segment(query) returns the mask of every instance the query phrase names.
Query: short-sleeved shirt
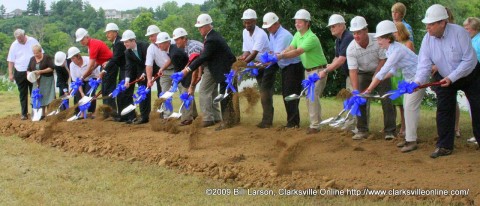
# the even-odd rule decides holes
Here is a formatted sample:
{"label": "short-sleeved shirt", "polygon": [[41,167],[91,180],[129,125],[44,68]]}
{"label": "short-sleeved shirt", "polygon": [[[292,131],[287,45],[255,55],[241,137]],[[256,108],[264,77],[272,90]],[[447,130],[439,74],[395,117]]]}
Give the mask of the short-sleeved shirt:
{"label": "short-sleeved shirt", "polygon": [[412,27],[404,20],[402,20],[402,22],[408,31],[409,33],[409,37],[410,41],[414,42],[412,41],[414,41],[414,36]]}
{"label": "short-sleeved shirt", "polygon": [[296,32],[290,45],[297,49],[298,48],[302,48],[305,52],[299,56],[305,69],[311,69],[320,66],[326,65],[327,63],[320,41],[316,35],[310,29],[303,34],[303,36],[300,32]]}
{"label": "short-sleeved shirt", "polygon": [[[261,54],[265,52],[269,52],[270,50],[268,37],[265,31],[261,29],[257,26],[256,25],[254,31],[252,35],[250,35],[250,32],[245,29],[243,31],[243,44],[242,51],[244,52],[248,52],[252,53],[254,51],[258,51],[258,54]],[[256,60],[258,61],[260,55],[257,55],[255,59]]]}
{"label": "short-sleeved shirt", "polygon": [[475,51],[477,56],[477,60],[479,60],[480,62],[480,33],[477,33],[472,39],[472,45]]}
{"label": "short-sleeved shirt", "polygon": [[28,66],[30,60],[33,55],[33,51],[32,47],[40,43],[37,40],[32,37],[26,36],[27,40],[25,44],[21,44],[16,40],[11,44],[8,55],[7,60],[9,62],[13,62],[16,70],[22,72],[27,71]]}
{"label": "short-sleeved shirt", "polygon": [[[70,73],[72,80],[72,81],[76,81],[77,79],[82,77],[85,72],[86,72],[88,68],[88,64],[90,60],[89,57],[85,56],[82,56],[83,62],[84,63],[80,66],[76,65],[73,61],[70,63]],[[94,69],[91,75],[84,79],[84,81],[88,81],[91,78],[98,78],[99,76],[100,71],[100,67],[98,67]]]}
{"label": "short-sleeved shirt", "polygon": [[[165,51],[161,51],[158,47],[158,46],[152,43],[148,46],[147,51],[145,65],[148,66],[153,66],[154,64],[154,62],[157,66],[161,67],[170,59],[168,55]],[[171,75],[173,72],[173,70],[169,70],[173,68],[172,64],[171,66],[167,67],[169,68],[164,72],[166,72],[165,75]]]}
{"label": "short-sleeved shirt", "polygon": [[374,38],[374,34],[368,33],[369,42],[366,48],[362,48],[356,41],[352,41],[347,48],[347,58],[348,66],[350,70],[357,69],[362,72],[375,72],[379,62],[379,60],[386,59],[385,50],[380,48],[377,42],[376,38]]}
{"label": "short-sleeved shirt", "polygon": [[88,47],[90,59],[95,59],[97,64],[100,65],[108,61],[109,60],[113,57],[113,53],[112,52],[104,42],[96,39],[91,38],[88,43]]}
{"label": "short-sleeved shirt", "polygon": [[375,77],[382,81],[387,73],[396,74],[396,72],[399,68],[402,72],[403,76],[406,81],[413,81],[415,76],[417,67],[418,59],[417,55],[411,50],[402,44],[397,42],[393,42],[389,47],[386,52],[387,60],[381,69],[376,75]]}
{"label": "short-sleeved shirt", "polygon": [[[281,26],[280,26],[276,32],[274,34],[270,33],[269,37],[270,41],[270,50],[274,52],[273,53],[277,54],[280,53],[286,49],[290,44],[293,38],[293,35],[288,31]],[[300,58],[299,57],[295,57],[293,58],[281,59],[277,62],[278,66],[282,69],[291,64],[295,64],[300,62]]]}
{"label": "short-sleeved shirt", "polygon": [[[335,41],[335,57],[337,57],[342,56],[346,58],[347,56],[347,48],[354,38],[353,39],[353,35],[350,31],[346,30],[342,33],[342,35],[340,39],[337,38]],[[342,66],[342,70],[348,77],[349,73],[348,64],[346,60]]]}

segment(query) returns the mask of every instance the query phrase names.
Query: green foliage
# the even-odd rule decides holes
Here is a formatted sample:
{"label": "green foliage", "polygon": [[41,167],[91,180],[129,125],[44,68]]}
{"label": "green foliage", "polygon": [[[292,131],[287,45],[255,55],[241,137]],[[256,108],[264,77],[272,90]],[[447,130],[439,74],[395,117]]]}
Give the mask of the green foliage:
{"label": "green foliage", "polygon": [[0,76],[0,91],[11,91],[15,89],[16,88],[16,84],[12,82],[11,83],[8,79],[8,76]]}
{"label": "green foliage", "polygon": [[158,22],[154,20],[153,15],[153,13],[149,12],[142,12],[144,13],[140,13],[138,17],[133,20],[131,24],[130,29],[136,34],[137,40],[140,40],[148,42],[148,37],[145,37],[146,31],[149,25],[158,25]]}
{"label": "green foliage", "polygon": [[0,32],[0,75],[7,74],[8,74],[7,67],[8,69],[8,62],[6,61],[9,49],[10,46],[14,39],[13,34],[11,35],[10,36]]}

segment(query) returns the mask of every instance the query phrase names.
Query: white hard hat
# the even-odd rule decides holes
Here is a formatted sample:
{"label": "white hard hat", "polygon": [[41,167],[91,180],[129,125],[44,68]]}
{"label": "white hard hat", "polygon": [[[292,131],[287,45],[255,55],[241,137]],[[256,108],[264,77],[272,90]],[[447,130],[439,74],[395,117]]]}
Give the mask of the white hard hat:
{"label": "white hard hat", "polygon": [[398,31],[396,26],[394,22],[389,20],[383,20],[385,21],[381,21],[378,25],[377,23],[376,29],[376,33],[374,37],[379,37],[387,34],[394,33]]}
{"label": "white hard hat", "polygon": [[75,34],[76,38],[76,42],[78,42],[82,40],[87,34],[88,36],[88,31],[83,28],[80,28],[76,30]]}
{"label": "white hard hat", "polygon": [[57,66],[62,66],[66,59],[66,54],[64,52],[60,51],[59,51],[55,54],[54,60],[54,64]]}
{"label": "white hard hat", "polygon": [[304,20],[311,21],[311,17],[310,13],[306,10],[305,9],[301,9],[299,10],[298,10],[293,18],[294,19],[299,19]]}
{"label": "white hard hat", "polygon": [[67,52],[68,56],[67,58],[69,59],[73,57],[75,55],[80,53],[80,50],[76,47],[70,47]]}
{"label": "white hard hat", "polygon": [[365,18],[360,16],[356,16],[351,20],[350,27],[350,31],[353,32],[361,30],[367,27],[368,23],[367,25]]}
{"label": "white hard hat", "polygon": [[265,14],[263,18],[263,23],[262,28],[269,28],[280,19],[279,18],[275,13],[271,12],[270,12],[266,14]]}
{"label": "white hard hat", "polygon": [[211,24],[213,22],[211,17],[209,16],[211,15],[205,14],[200,14],[197,18],[197,23],[196,21],[195,27],[201,27],[207,24]]}
{"label": "white hard hat", "polygon": [[36,82],[39,78],[40,76],[41,75],[37,75],[35,72],[28,72],[27,76],[27,80],[32,83]]}
{"label": "white hard hat", "polygon": [[154,25],[149,25],[151,26],[148,26],[146,35],[144,36],[149,36],[153,34],[157,34],[161,32],[158,26]]}
{"label": "white hard hat", "polygon": [[242,18],[241,18],[242,20],[253,19],[257,19],[257,16],[256,12],[252,9],[248,9],[244,11],[243,14]]}
{"label": "white hard hat", "polygon": [[158,44],[168,41],[170,41],[171,40],[169,34],[166,32],[162,32],[158,34],[157,37],[157,41],[154,43]]}
{"label": "white hard hat", "polygon": [[334,14],[330,16],[327,27],[329,27],[336,24],[342,23],[346,23],[344,17],[338,14]]}
{"label": "white hard hat", "polygon": [[121,42],[133,39],[136,39],[136,37],[135,33],[131,30],[127,30],[123,32],[122,37],[120,41],[123,41]]}
{"label": "white hard hat", "polygon": [[114,23],[108,23],[106,26],[105,32],[112,31],[119,31],[119,27]]}
{"label": "white hard hat", "polygon": [[428,24],[436,22],[441,20],[448,19],[448,14],[444,6],[443,6],[439,4],[434,4],[428,8],[426,12],[425,17],[422,21],[424,24]]}
{"label": "white hard hat", "polygon": [[173,40],[175,40],[180,37],[187,36],[188,34],[184,28],[176,28],[173,32]]}

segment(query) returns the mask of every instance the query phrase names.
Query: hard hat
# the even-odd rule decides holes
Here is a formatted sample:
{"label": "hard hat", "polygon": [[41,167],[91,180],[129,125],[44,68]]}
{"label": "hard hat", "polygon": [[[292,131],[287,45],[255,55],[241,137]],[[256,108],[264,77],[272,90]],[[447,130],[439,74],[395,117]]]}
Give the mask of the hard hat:
{"label": "hard hat", "polygon": [[351,20],[350,27],[350,31],[353,32],[361,30],[367,27],[368,23],[367,25],[365,18],[360,16],[356,16]]}
{"label": "hard hat", "polygon": [[176,28],[173,32],[173,40],[175,40],[180,37],[187,36],[188,34],[184,28]]}
{"label": "hard hat", "polygon": [[336,24],[342,23],[346,23],[344,17],[338,14],[334,14],[330,16],[327,27],[329,27]]}
{"label": "hard hat", "polygon": [[269,28],[280,19],[279,18],[275,13],[271,12],[270,12],[266,14],[265,14],[263,18],[263,23],[262,28]]}
{"label": "hard hat", "polygon": [[108,23],[106,26],[105,32],[112,31],[119,31],[119,30],[118,26],[114,23]]}
{"label": "hard hat", "polygon": [[389,20],[383,20],[385,21],[381,21],[378,25],[377,23],[376,29],[376,33],[374,37],[379,37],[387,34],[394,33],[398,31],[396,26],[394,22]]}
{"label": "hard hat", "polygon": [[68,56],[67,58],[69,59],[73,57],[75,55],[80,53],[80,50],[76,47],[70,47],[67,52]]}
{"label": "hard hat", "polygon": [[60,51],[59,51],[55,54],[54,60],[54,64],[57,66],[62,66],[66,59],[66,54],[64,52]]}
{"label": "hard hat", "polygon": [[121,42],[133,39],[136,39],[135,33],[131,30],[127,30],[123,32],[122,37],[120,41],[123,41]]}
{"label": "hard hat", "polygon": [[256,12],[252,9],[248,9],[244,11],[243,14],[242,18],[241,18],[242,20],[253,19],[257,19],[257,16]]}
{"label": "hard hat", "polygon": [[428,24],[436,22],[441,20],[448,19],[448,14],[444,6],[443,6],[439,4],[434,4],[428,8],[426,12],[425,17],[422,21],[424,24]]}
{"label": "hard hat", "polygon": [[293,18],[293,19],[297,19],[311,21],[311,17],[310,13],[306,10],[305,9],[302,9],[298,10]]}
{"label": "hard hat", "polygon": [[166,32],[162,32],[158,34],[157,37],[157,41],[154,43],[158,44],[168,41],[170,41],[170,37],[168,33]]}
{"label": "hard hat", "polygon": [[148,26],[146,35],[144,36],[149,36],[153,34],[157,34],[161,32],[158,26],[154,25],[149,25],[151,26]]}
{"label": "hard hat", "polygon": [[197,23],[196,21],[195,27],[201,27],[207,24],[211,24],[213,22],[211,17],[209,16],[211,15],[205,14],[200,14],[197,18]]}
{"label": "hard hat", "polygon": [[78,42],[82,40],[87,34],[88,36],[88,31],[83,28],[80,28],[76,30],[75,34],[76,38],[76,42]]}
{"label": "hard hat", "polygon": [[27,80],[32,83],[36,82],[39,78],[40,76],[41,75],[37,75],[35,72],[28,72],[27,76]]}

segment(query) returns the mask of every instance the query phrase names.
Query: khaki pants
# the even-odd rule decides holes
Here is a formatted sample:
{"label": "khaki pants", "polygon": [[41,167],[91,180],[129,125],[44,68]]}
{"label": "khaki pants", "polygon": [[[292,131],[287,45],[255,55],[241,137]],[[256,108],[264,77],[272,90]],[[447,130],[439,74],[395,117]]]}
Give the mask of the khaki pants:
{"label": "khaki pants", "polygon": [[[190,105],[189,109],[187,110],[185,106],[182,108],[181,113],[182,113],[181,120],[182,122],[186,120],[192,120],[198,116],[198,115],[195,102],[195,98],[194,98]],[[184,87],[183,86],[179,86],[180,91],[181,93],[179,94],[182,94],[186,92],[188,92],[188,88]]]}
{"label": "khaki pants", "polygon": [[[319,129],[320,129],[321,115],[321,109],[320,98],[322,95],[326,85],[327,80],[327,76],[326,78],[321,79],[315,83],[315,97],[313,102],[307,99],[307,101],[306,99],[309,116],[310,122],[310,128]],[[310,74],[316,73],[324,69],[315,69],[315,70],[308,71],[310,72],[305,71],[305,78],[307,79]]]}
{"label": "khaki pants", "polygon": [[220,109],[220,103],[214,104],[213,100],[218,94],[218,84],[213,78],[208,68],[204,66],[203,72],[202,79],[200,83],[199,92],[200,98],[199,96],[200,109],[202,113],[203,117],[203,121],[221,121],[222,119]]}

